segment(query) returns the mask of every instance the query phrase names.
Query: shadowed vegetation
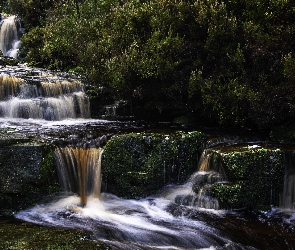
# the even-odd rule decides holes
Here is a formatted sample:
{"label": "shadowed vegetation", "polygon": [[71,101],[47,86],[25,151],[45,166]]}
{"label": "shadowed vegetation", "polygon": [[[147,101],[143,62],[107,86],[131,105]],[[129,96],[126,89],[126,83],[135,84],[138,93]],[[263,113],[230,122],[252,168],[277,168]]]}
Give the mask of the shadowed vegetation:
{"label": "shadowed vegetation", "polygon": [[122,99],[127,100],[131,107],[132,113],[136,118],[190,122],[197,124],[218,124],[224,126],[246,127],[270,130],[284,130],[285,126],[293,127],[295,119],[294,58],[295,4],[288,0],[272,1],[218,0],[180,1],[162,0],[138,1],[98,0],[39,1],[41,0],[21,1],[11,0],[1,5],[3,10],[20,15],[27,32],[22,38],[22,59],[34,65],[55,69],[72,71],[84,74],[92,84],[92,106],[98,105],[95,98],[104,89],[103,93],[108,93],[108,102]]}

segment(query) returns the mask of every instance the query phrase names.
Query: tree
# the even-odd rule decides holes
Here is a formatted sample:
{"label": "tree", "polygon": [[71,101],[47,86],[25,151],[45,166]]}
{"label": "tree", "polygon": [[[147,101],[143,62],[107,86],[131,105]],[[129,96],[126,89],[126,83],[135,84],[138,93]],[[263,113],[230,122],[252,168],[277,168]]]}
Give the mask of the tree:
{"label": "tree", "polygon": [[[105,87],[115,100],[126,99],[133,105],[133,110],[143,118],[142,114],[171,120],[180,116],[186,116],[189,120],[215,122],[224,126],[268,128],[294,118],[293,77],[294,34],[295,26],[294,4],[290,1],[221,0],[179,1],[164,0],[136,1],[120,1],[116,0],[98,1],[94,0],[42,1],[33,0],[24,7],[29,10],[33,1],[42,15],[39,24],[27,15],[29,27],[38,26],[27,33],[23,38],[23,49],[26,60],[38,62],[38,65],[61,70],[70,70],[85,74],[93,85]],[[12,0],[16,6],[20,6],[25,2]],[[288,113],[288,120],[282,117],[283,113]]]}

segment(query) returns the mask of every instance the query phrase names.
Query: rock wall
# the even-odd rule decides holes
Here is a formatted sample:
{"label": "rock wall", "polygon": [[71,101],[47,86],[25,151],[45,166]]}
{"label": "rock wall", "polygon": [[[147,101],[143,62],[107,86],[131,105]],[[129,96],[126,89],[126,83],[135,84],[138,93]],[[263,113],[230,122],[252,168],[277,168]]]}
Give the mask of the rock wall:
{"label": "rock wall", "polygon": [[0,214],[9,214],[20,209],[25,208],[34,204],[45,196],[60,189],[56,172],[55,163],[53,155],[53,149],[51,145],[36,143],[26,139],[2,139],[0,142],[0,173]]}

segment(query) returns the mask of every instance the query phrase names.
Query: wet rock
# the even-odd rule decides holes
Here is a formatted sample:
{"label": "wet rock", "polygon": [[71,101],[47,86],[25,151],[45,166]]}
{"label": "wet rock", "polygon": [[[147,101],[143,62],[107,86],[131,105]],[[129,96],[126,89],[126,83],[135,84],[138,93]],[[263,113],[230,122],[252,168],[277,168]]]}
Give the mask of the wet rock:
{"label": "wet rock", "polygon": [[105,146],[108,139],[109,138],[105,135],[104,135],[101,137],[100,138],[99,142],[101,147]]}
{"label": "wet rock", "polygon": [[180,131],[176,131],[178,132],[165,134],[159,133],[133,133],[114,136],[106,143],[102,157],[102,163],[103,181],[107,183],[108,191],[121,197],[136,198],[141,198],[152,194],[166,185],[170,183],[180,183],[185,181],[192,172],[196,170],[196,165],[202,146],[204,135],[197,131],[187,133]]}
{"label": "wet rock", "polygon": [[[217,182],[211,185],[210,190],[210,194],[219,200],[222,208],[230,209],[231,208],[241,208],[246,207],[252,209],[269,209],[270,205],[279,206],[281,193],[282,193],[284,178],[284,152],[278,148],[266,147],[255,145],[251,145],[247,146],[243,145],[237,145],[234,147],[228,147],[219,152],[222,161],[223,169],[223,175],[226,174],[228,182]],[[207,169],[210,170],[210,165]]]}
{"label": "wet rock", "polygon": [[36,143],[18,139],[18,144],[13,141],[5,141],[1,139],[0,156],[1,160],[0,165],[1,176],[0,177],[0,214],[7,213],[32,205],[35,201],[39,200],[42,196],[49,193],[49,189],[53,190],[55,186],[58,190],[57,176],[55,176],[55,164],[53,156],[53,151],[45,144]]}

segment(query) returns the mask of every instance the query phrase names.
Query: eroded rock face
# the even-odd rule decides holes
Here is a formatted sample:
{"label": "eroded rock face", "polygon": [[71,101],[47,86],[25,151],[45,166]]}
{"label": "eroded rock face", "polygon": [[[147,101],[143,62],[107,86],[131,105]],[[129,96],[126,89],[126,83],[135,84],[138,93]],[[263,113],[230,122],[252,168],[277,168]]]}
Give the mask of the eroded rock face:
{"label": "eroded rock face", "polygon": [[16,139],[6,140],[2,139],[0,142],[0,173],[0,214],[10,213],[34,204],[37,201],[45,195],[60,189],[56,173],[55,162],[53,156],[53,150],[52,146],[45,144],[35,143],[26,139]]}

